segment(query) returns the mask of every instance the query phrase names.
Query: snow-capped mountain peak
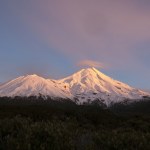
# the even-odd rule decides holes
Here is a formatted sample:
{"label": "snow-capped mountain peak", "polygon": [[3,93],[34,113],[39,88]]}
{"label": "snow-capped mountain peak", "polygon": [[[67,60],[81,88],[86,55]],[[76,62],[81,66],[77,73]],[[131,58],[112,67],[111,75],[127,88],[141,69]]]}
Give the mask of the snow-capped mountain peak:
{"label": "snow-capped mountain peak", "polygon": [[1,86],[0,87],[0,96],[29,96],[33,95],[35,96],[39,96],[39,94],[46,96],[57,97],[65,98],[69,98],[72,97],[69,91],[64,90],[64,87],[58,84],[57,81],[49,79],[46,79],[39,76],[35,74],[31,75],[28,75],[19,77],[6,83]]}
{"label": "snow-capped mountain peak", "polygon": [[12,96],[10,97],[19,96],[37,96],[42,95],[46,97],[48,96],[53,98],[57,97],[64,98],[68,98],[72,100],[77,102],[79,104],[83,104],[84,102],[89,103],[93,102],[93,101],[97,100],[107,105],[109,105],[112,103],[125,101],[123,100],[128,99],[130,100],[135,99],[140,99],[144,96],[150,95],[149,93],[134,88],[130,86],[119,81],[113,79],[94,68],[93,67],[89,68],[83,69],[72,75],[63,79],[58,80],[46,79],[35,74],[31,75],[22,76],[10,81],[0,85],[0,97],[5,96]]}
{"label": "snow-capped mountain peak", "polygon": [[122,101],[124,99],[139,99],[146,94],[149,94],[147,93],[131,87],[130,86],[119,81],[113,79],[104,74],[96,69],[92,67],[93,68],[89,68],[83,69],[76,73],[66,78],[60,80],[60,82],[67,84],[65,85],[69,87],[71,93],[79,100],[79,103],[87,102],[87,100],[93,102],[91,101],[97,100],[104,101],[105,104],[108,105],[111,103],[116,102]]}

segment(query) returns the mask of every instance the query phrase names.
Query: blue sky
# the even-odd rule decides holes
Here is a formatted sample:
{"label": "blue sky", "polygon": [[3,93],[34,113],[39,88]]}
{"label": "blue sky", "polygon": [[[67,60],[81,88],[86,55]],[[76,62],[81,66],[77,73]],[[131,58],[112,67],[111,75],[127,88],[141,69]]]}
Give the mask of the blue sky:
{"label": "blue sky", "polygon": [[82,68],[82,66],[76,65],[84,61],[92,61],[103,64],[104,68],[99,68],[101,71],[114,78],[127,83],[135,87],[146,89],[150,89],[150,39],[150,1],[148,0],[99,0],[78,0],[74,1],[70,0],[22,0],[1,0],[0,5],[0,83],[9,80],[21,75],[31,74],[35,73],[39,75],[56,79],[69,75]]}

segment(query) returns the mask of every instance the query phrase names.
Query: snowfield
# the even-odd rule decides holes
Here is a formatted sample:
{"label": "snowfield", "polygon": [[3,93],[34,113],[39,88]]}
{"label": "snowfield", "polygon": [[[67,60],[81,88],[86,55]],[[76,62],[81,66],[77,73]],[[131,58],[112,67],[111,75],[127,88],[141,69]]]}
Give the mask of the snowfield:
{"label": "snowfield", "polygon": [[55,97],[68,98],[72,98],[72,95],[63,87],[64,86],[60,84],[59,85],[57,81],[48,79],[45,79],[36,75],[29,75],[25,76],[22,76],[4,84],[1,86],[0,87],[0,94],[1,98],[3,96],[15,97],[13,96],[37,96],[41,95]]}
{"label": "snowfield", "polygon": [[76,73],[70,76],[63,79],[57,80],[47,79],[40,77],[36,75],[32,75],[22,76],[1,85],[0,86],[0,97],[7,96],[11,97],[18,96],[37,96],[42,95],[46,97],[48,96],[53,98],[57,97],[70,99],[74,101],[78,104],[89,103],[91,103],[95,101],[98,101],[107,105],[107,106],[113,103],[120,102],[121,102],[127,99],[130,101],[141,99],[144,96],[150,96],[150,94],[141,90],[131,87],[130,86],[119,81],[113,79],[107,76],[96,69],[94,68],[86,68],[88,69],[83,69]]}

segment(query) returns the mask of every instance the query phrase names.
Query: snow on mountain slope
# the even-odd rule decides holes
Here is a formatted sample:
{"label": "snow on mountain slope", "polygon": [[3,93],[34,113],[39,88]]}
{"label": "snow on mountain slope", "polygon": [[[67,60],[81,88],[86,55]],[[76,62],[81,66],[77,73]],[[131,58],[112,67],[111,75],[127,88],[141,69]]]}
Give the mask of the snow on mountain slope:
{"label": "snow on mountain slope", "polygon": [[28,75],[26,76],[22,76],[13,80],[10,81],[6,83],[1,85],[0,88],[0,96],[8,96],[12,97],[17,96],[39,96],[39,94],[46,96],[55,97],[67,98],[71,98],[72,96],[69,92],[69,90],[65,90],[67,89],[63,87],[65,86],[61,84],[54,80],[46,79],[43,78],[36,75]]}
{"label": "snow on mountain slope", "polygon": [[108,105],[112,103],[118,102],[122,101],[126,99],[139,99],[143,97],[141,96],[149,95],[149,94],[145,92],[131,87],[121,82],[114,80],[111,78],[105,75],[96,69],[94,68],[86,68],[88,69],[83,69],[80,71],[66,78],[59,80],[60,83],[64,83],[69,90],[70,88],[70,92],[78,99],[78,103],[83,104],[81,103],[87,102],[91,102],[95,100],[98,100]]}
{"label": "snow on mountain slope", "polygon": [[147,92],[150,94],[150,90],[144,90]]}
{"label": "snow on mountain slope", "polygon": [[92,102],[96,100],[97,100],[101,103],[106,104],[107,106],[111,104],[112,103],[125,101],[123,100],[128,99],[132,102],[132,99],[140,99],[144,96],[150,96],[150,93],[145,92],[141,90],[133,88],[128,85],[121,82],[113,79],[105,75],[96,69],[94,68],[86,68],[88,69],[83,69],[76,73],[66,78],[59,80],[55,80],[45,79],[36,75],[32,75],[22,76],[8,82],[0,85],[0,97],[7,96],[13,97],[16,96],[39,96],[40,94],[44,96],[49,96],[53,98],[58,97],[63,98],[67,98],[71,99],[79,104],[83,104],[85,102],[91,103]]}

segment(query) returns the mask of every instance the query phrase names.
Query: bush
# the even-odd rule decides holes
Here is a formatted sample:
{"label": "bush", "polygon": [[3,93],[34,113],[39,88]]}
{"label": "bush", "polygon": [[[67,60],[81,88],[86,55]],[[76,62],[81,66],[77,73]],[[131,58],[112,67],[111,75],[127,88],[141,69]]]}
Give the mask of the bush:
{"label": "bush", "polygon": [[[150,119],[148,111],[140,111],[143,113],[138,113],[139,108],[139,104],[133,104],[138,107],[137,111],[134,106],[123,106],[119,105],[119,109],[116,109],[118,106],[114,109],[103,109],[95,105],[90,106],[88,105],[79,106],[69,101],[65,101],[65,103],[61,101],[42,101],[38,100],[35,104],[36,99],[32,97],[32,101],[25,102],[29,99],[23,98],[26,100],[21,102],[19,98],[13,100],[13,102],[6,98],[1,101],[0,108],[0,150],[100,150],[98,149],[107,150],[142,150],[140,149],[149,150],[150,148]],[[122,106],[124,112],[119,110]],[[125,110],[131,110],[128,112]],[[145,106],[143,103],[142,107]],[[134,108],[133,110],[130,108]]]}

